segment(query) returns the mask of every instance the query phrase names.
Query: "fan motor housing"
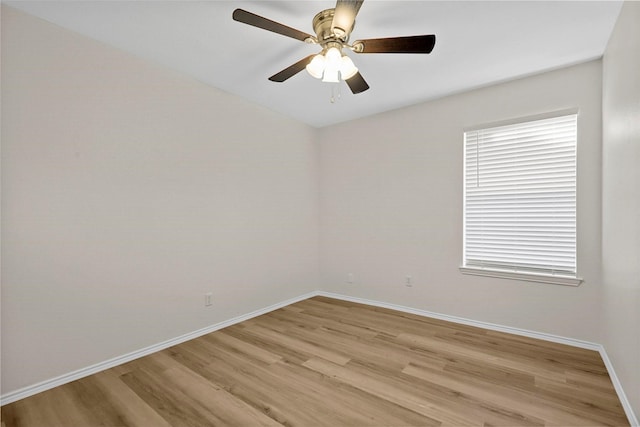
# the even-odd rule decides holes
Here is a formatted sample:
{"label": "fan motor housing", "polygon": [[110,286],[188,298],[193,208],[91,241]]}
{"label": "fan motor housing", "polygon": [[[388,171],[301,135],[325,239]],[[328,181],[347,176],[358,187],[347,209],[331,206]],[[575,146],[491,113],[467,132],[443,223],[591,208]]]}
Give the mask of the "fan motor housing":
{"label": "fan motor housing", "polygon": [[[347,41],[346,37],[341,37],[333,32],[331,28],[335,11],[336,9],[332,8],[321,11],[313,17],[313,28],[317,36],[318,43],[323,44],[327,42],[334,41],[342,42],[343,43]],[[349,31],[349,32],[353,29],[353,25]]]}

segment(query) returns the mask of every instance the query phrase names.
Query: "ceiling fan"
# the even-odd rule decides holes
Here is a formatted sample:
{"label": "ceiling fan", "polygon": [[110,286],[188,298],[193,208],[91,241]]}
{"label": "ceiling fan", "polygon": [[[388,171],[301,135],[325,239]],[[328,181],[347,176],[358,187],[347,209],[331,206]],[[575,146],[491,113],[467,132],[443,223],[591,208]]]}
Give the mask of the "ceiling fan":
{"label": "ceiling fan", "polygon": [[338,82],[342,78],[354,94],[366,91],[369,86],[350,58],[343,53],[343,48],[347,48],[356,53],[407,53],[428,54],[433,50],[435,43],[435,35],[422,35],[358,40],[349,45],[349,37],[355,25],[355,18],[364,0],[337,0],[335,8],[323,10],[314,16],[313,21],[314,36],[242,9],[236,9],[233,13],[234,20],[302,41],[306,43],[321,45],[322,51],[318,54],[310,55],[304,58],[270,77],[269,80],[276,82],[283,82],[305,69],[314,77],[326,82]]}

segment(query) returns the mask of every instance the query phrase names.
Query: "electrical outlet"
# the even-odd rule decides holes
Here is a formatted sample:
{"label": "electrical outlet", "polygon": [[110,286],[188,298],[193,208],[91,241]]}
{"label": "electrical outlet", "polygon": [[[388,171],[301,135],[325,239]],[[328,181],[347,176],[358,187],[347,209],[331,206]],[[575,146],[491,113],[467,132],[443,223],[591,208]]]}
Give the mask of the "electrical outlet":
{"label": "electrical outlet", "polygon": [[352,284],[355,282],[354,278],[354,274],[352,273],[348,273],[347,278],[347,283]]}
{"label": "electrical outlet", "polygon": [[413,285],[413,283],[412,276],[408,275],[406,276],[405,277],[405,286],[410,287],[414,286]]}
{"label": "electrical outlet", "polygon": [[212,294],[211,292],[204,294],[204,305],[207,306],[211,306],[212,304]]}

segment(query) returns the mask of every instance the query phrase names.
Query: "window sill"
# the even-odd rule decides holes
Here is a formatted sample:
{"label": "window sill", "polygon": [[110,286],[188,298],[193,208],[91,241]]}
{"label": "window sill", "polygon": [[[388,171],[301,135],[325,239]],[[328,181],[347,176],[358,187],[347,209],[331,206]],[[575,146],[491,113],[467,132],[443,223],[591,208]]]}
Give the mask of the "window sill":
{"label": "window sill", "polygon": [[535,282],[568,286],[579,286],[583,280],[582,278],[562,276],[536,274],[530,273],[506,271],[487,269],[475,267],[466,267],[462,266],[458,268],[462,274],[501,278]]}

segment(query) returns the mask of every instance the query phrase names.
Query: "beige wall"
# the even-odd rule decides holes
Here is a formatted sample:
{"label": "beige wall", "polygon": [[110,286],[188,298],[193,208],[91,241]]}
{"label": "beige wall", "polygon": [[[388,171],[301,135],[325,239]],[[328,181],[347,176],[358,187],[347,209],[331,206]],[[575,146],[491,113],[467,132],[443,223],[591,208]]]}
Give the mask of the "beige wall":
{"label": "beige wall", "polygon": [[[193,80],[6,7],[2,10],[2,394],[184,334],[316,289],[318,248],[317,155],[313,129]],[[213,292],[213,307],[204,308],[204,292]]]}
{"label": "beige wall", "polygon": [[604,283],[602,300],[604,308],[604,345],[636,414],[640,414],[640,162],[640,2],[625,2],[603,58],[603,267]]}
{"label": "beige wall", "polygon": [[[325,290],[473,319],[596,342],[602,340],[600,306],[601,204],[601,61],[594,61],[577,66],[506,83],[323,129],[320,137],[321,211],[321,282]],[[585,281],[579,288],[463,275],[457,270],[462,261],[462,205],[463,129],[471,126],[579,107],[578,180],[578,270]],[[412,275],[413,287],[404,286],[404,275]],[[354,275],[355,284],[346,283],[348,272]]]}

